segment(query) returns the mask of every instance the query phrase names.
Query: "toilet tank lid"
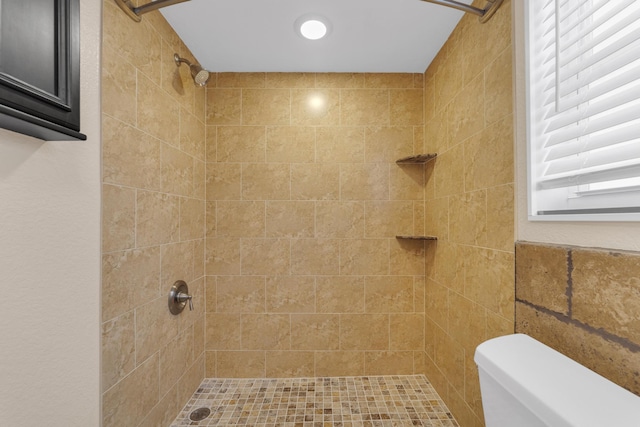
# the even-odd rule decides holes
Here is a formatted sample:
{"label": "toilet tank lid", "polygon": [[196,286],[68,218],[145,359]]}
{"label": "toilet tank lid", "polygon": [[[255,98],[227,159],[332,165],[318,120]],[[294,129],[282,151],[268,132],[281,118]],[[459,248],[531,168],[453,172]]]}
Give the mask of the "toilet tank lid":
{"label": "toilet tank lid", "polygon": [[605,426],[628,427],[640,427],[640,397],[635,395],[551,348],[524,334],[515,334],[492,339],[479,345],[476,350],[474,359],[480,369],[489,375],[523,404],[546,421],[548,425],[556,427],[600,427]]}

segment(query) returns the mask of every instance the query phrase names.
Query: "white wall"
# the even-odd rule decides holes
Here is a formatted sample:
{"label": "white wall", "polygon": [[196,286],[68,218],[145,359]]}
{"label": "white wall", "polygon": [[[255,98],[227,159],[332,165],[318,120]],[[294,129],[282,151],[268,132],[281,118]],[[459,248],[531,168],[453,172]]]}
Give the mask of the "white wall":
{"label": "white wall", "polygon": [[526,241],[539,242],[640,251],[640,222],[622,222],[616,223],[594,222],[549,222],[529,221],[527,211],[526,141],[525,100],[524,28],[524,0],[515,0],[513,3],[515,79],[515,96],[516,162],[516,239]]}
{"label": "white wall", "polygon": [[100,169],[100,74],[101,0],[81,0],[81,131],[89,137],[86,142],[45,142],[0,129],[0,293],[0,426],[39,426],[92,427],[100,424]]}

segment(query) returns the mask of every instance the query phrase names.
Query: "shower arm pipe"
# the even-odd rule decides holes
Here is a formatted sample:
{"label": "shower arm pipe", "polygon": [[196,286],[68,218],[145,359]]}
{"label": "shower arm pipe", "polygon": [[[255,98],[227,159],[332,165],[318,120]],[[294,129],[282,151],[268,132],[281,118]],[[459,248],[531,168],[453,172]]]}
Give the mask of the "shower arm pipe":
{"label": "shower arm pipe", "polygon": [[488,1],[484,9],[477,8],[454,0],[420,0],[422,1],[436,4],[460,10],[466,13],[471,13],[478,16],[481,23],[487,22],[495,13],[504,0],[488,0]]}
{"label": "shower arm pipe", "polygon": [[138,7],[134,7],[131,2],[131,0],[115,0],[116,4],[132,19],[137,22],[141,22],[141,15],[165,7],[191,0],[158,0],[152,1]]}

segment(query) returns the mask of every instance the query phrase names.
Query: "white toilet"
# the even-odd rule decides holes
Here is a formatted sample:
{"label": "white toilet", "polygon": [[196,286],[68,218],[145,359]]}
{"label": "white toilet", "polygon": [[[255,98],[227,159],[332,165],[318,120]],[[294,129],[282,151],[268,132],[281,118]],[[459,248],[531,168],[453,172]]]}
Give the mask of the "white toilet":
{"label": "white toilet", "polygon": [[481,391],[486,427],[640,427],[640,397],[628,391],[545,345],[526,335],[516,334],[492,339],[477,346],[474,359],[479,369]]}

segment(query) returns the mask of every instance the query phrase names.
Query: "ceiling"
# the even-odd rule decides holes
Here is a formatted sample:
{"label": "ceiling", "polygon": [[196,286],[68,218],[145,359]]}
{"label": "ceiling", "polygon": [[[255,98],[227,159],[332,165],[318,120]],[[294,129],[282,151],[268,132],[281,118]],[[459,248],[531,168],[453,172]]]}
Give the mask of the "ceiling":
{"label": "ceiling", "polygon": [[[374,72],[423,73],[463,15],[461,11],[417,0],[193,0],[163,8],[162,13],[204,68],[214,72]],[[301,16],[307,14],[321,15],[330,21],[331,27],[329,34],[321,40],[306,40],[295,31],[294,22]],[[470,0],[462,1],[468,5]]]}

